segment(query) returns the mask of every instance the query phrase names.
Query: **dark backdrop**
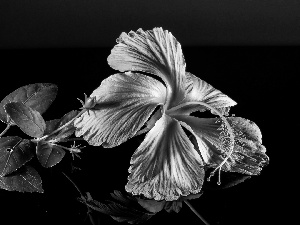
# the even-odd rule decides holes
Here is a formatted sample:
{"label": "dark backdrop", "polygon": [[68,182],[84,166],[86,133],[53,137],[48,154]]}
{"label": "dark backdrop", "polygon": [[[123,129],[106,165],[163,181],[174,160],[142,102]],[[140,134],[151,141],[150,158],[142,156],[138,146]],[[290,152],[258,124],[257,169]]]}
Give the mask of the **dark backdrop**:
{"label": "dark backdrop", "polygon": [[[231,113],[254,121],[261,129],[270,164],[262,170],[262,174],[230,189],[215,191],[206,190],[200,199],[191,201],[195,208],[212,224],[268,224],[272,221],[291,218],[286,212],[292,200],[285,195],[291,191],[283,191],[287,181],[284,175],[298,146],[288,147],[292,133],[288,126],[295,123],[289,112],[287,102],[292,96],[291,84],[296,83],[300,70],[298,65],[300,50],[299,2],[295,0],[254,0],[240,1],[236,0],[138,1],[65,0],[61,1],[10,0],[0,2],[0,58],[1,98],[23,85],[40,82],[48,82],[57,84],[59,89],[57,98],[44,116],[46,120],[59,118],[66,113],[81,106],[77,98],[84,98],[84,92],[88,95],[99,86],[102,80],[115,72],[107,65],[107,57],[121,32],[127,32],[141,28],[147,30],[157,26],[170,30],[182,45],[188,71],[198,76],[234,99],[239,104],[231,109]],[[75,188],[60,172],[64,170],[84,192],[90,192],[96,200],[109,199],[109,193],[115,190],[123,191],[127,180],[130,157],[142,141],[144,137],[137,137],[116,148],[110,149],[91,147],[84,148],[80,159],[73,160],[68,153],[60,164],[50,169],[44,169],[36,165],[43,181],[44,194],[32,194],[12,192],[0,190],[0,223],[21,224],[83,224],[86,216],[86,208],[75,199],[79,196]],[[191,224],[201,224],[197,217],[185,205],[179,214],[170,214],[162,212],[150,219],[147,224],[175,223],[179,221]],[[119,224],[107,216],[100,215],[101,224]],[[7,135],[22,135],[16,126],[8,131]],[[71,173],[71,164],[82,169]],[[0,130],[5,129],[5,124],[0,125]]]}
{"label": "dark backdrop", "polygon": [[[286,118],[280,103],[285,102],[285,92],[288,92],[289,81],[299,73],[298,61],[299,55],[299,48],[293,47],[182,47],[187,63],[187,70],[197,75],[234,99],[239,104],[230,110],[234,114],[254,121],[261,129],[263,136],[263,143],[267,149],[267,153],[270,158],[270,164],[262,170],[262,174],[232,188],[218,191],[205,191],[203,196],[199,200],[190,201],[200,213],[212,224],[264,224],[271,220],[283,218],[281,201],[284,197],[281,188],[284,184],[283,169],[284,155],[289,151],[285,147],[284,134]],[[109,193],[115,190],[123,191],[127,180],[130,157],[141,142],[144,137],[137,137],[114,149],[104,149],[100,147],[86,147],[81,155],[81,160],[77,159],[72,162],[71,155],[67,153],[61,163],[50,169],[44,169],[37,164],[37,168],[43,179],[44,194],[27,194],[17,193],[0,190],[2,219],[10,219],[14,225],[16,221],[59,224],[64,221],[70,224],[82,224],[85,218],[86,208],[75,200],[79,196],[73,185],[61,174],[62,170],[70,176],[83,192],[89,191],[96,200],[109,199]],[[100,85],[101,80],[116,72],[109,67],[106,60],[111,48],[78,48],[71,49],[1,50],[1,93],[2,97],[19,87],[27,84],[39,82],[49,82],[57,84],[59,88],[58,95],[56,99],[44,116],[46,120],[57,118],[68,112],[81,106],[77,98],[83,99],[83,93],[89,94]],[[197,218],[185,205],[179,214],[170,214],[162,212],[152,218],[147,224],[160,224],[164,221],[174,222],[187,220],[191,224],[200,224]],[[105,216],[101,216],[102,224],[114,224],[113,220]],[[19,132],[17,126],[8,131],[7,135],[15,135]],[[71,174],[71,165],[82,168]],[[1,124],[0,129],[4,130],[5,126]],[[203,114],[206,118],[210,114]]]}
{"label": "dark backdrop", "polygon": [[128,32],[139,28],[148,29],[159,26],[169,30],[180,40],[183,45],[271,45],[288,45],[299,44],[300,26],[299,12],[300,8],[300,2],[296,0],[188,0],[181,1],[177,0],[115,0],[111,1],[97,0],[54,0],[50,1],[46,0],[5,0],[0,2],[0,48],[31,47],[64,47],[68,46],[75,47],[109,47],[113,45],[116,38],[122,31]]}

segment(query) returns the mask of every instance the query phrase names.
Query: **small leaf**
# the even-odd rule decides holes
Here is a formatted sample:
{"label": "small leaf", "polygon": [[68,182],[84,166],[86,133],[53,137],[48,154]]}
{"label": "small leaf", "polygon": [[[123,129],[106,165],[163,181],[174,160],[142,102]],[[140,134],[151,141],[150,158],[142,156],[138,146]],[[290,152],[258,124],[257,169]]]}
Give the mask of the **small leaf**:
{"label": "small leaf", "polygon": [[6,112],[5,111],[4,107],[7,103],[14,102],[20,102],[28,106],[42,114],[46,111],[54,100],[56,96],[57,92],[58,89],[56,85],[48,83],[35,83],[37,84],[32,84],[21,87],[14,91],[8,95],[1,101],[0,106],[0,120],[4,122],[4,123],[8,123],[9,120]]}
{"label": "small leaf", "polygon": [[60,120],[61,119],[52,119],[54,120],[46,121],[45,120],[46,126],[46,128],[44,132],[44,135],[48,135],[49,134],[55,130]]}
{"label": "small leaf", "polygon": [[200,197],[203,193],[202,190],[200,193],[196,194],[190,194],[186,196],[181,196],[178,200],[174,201],[165,201],[166,203],[164,207],[164,208],[168,213],[172,212],[176,212],[177,213],[181,210],[182,206],[182,201],[196,199]]}
{"label": "small leaf", "polygon": [[156,213],[160,211],[164,208],[166,202],[164,201],[148,200],[143,200],[145,199],[136,198],[138,199],[138,203],[144,208],[148,211],[154,213]]}
{"label": "small leaf", "polygon": [[250,175],[246,175],[237,173],[238,174],[230,174],[230,178],[228,178],[229,180],[225,182],[222,179],[223,184],[221,184],[221,186],[223,189],[232,187],[245,181],[246,180],[251,178],[251,176]]}
{"label": "small leaf", "polygon": [[168,213],[174,212],[178,213],[181,210],[182,206],[182,201],[167,201],[164,208]]}
{"label": "small leaf", "polygon": [[[203,190],[217,190],[229,188],[241,183],[248,179],[252,178],[250,177],[252,176],[248,175],[232,172],[226,172],[222,171],[221,174],[221,184],[219,185],[217,185],[217,176],[212,177],[212,179],[208,182],[209,181],[204,182],[203,186]],[[213,170],[209,169],[205,171],[208,173],[206,174],[208,174]]]}
{"label": "small leaf", "polygon": [[109,215],[115,220],[119,222],[127,222],[131,224],[138,224],[146,221],[150,219],[155,213],[148,212],[144,212],[142,207],[137,204],[137,200],[136,199],[129,196],[123,196],[120,191],[115,191],[113,192],[115,193],[111,194],[115,201],[109,201],[106,205],[90,198],[82,199],[83,198],[78,198],[79,201],[85,204],[92,209],[93,209],[104,214]]}
{"label": "small leaf", "polygon": [[78,110],[73,110],[69,112],[64,115],[60,120],[57,126],[57,128],[62,126],[68,122],[75,117],[76,117],[79,112]]}
{"label": "small leaf", "polygon": [[61,119],[54,119],[52,120],[44,122],[46,123],[46,128],[43,135],[49,135],[48,137],[45,138],[45,141],[55,140],[56,138],[56,134],[54,134],[50,135],[53,132],[56,128],[60,120]]}
{"label": "small leaf", "polygon": [[[73,124],[75,123],[72,123],[62,129],[58,134],[56,137],[56,139],[63,139],[68,137],[74,133],[76,129]],[[75,117],[76,117],[79,112],[78,110],[73,110],[63,116],[60,121],[57,125],[56,129],[62,126],[71,120]]]}
{"label": "small leaf", "polygon": [[30,108],[22,103],[18,102],[12,102],[5,105],[5,109],[8,114],[11,118],[20,128],[23,132],[32,137],[41,137],[43,134],[46,127],[45,121],[43,119],[39,112]]}
{"label": "small leaf", "polygon": [[29,192],[36,192],[43,193],[42,182],[42,181],[37,171],[33,168],[29,166],[24,166],[17,171],[7,176],[1,177],[0,178],[0,188],[10,191]]}
{"label": "small leaf", "polygon": [[185,196],[181,197],[182,201],[186,200],[190,200],[197,199],[203,194],[202,190],[200,193],[194,194],[190,194],[187,196]]}
{"label": "small leaf", "polygon": [[[49,121],[46,122],[46,129],[44,133],[44,135],[47,135],[51,133],[60,127],[64,125],[74,118],[75,117],[76,117],[79,112],[78,110],[73,110],[66,114],[60,119],[56,119]],[[55,133],[46,138],[45,140],[49,141],[50,140],[62,141],[62,139],[64,139],[70,136],[74,133],[76,129],[73,124],[74,123],[72,123],[65,127],[57,133]]]}
{"label": "small leaf", "polygon": [[31,149],[33,147],[32,143],[28,140],[24,139],[23,141],[20,137],[4,137],[0,139],[0,176],[4,176],[13,172],[32,159],[34,155]]}
{"label": "small leaf", "polygon": [[124,196],[120,191],[116,190],[114,190],[114,193],[110,193],[111,197],[124,205],[131,206],[137,205],[136,204],[137,201],[136,198],[129,195]]}
{"label": "small leaf", "polygon": [[37,157],[42,166],[47,168],[51,167],[55,165],[61,161],[65,154],[65,151],[60,147],[44,141],[40,141],[37,145],[36,152]]}

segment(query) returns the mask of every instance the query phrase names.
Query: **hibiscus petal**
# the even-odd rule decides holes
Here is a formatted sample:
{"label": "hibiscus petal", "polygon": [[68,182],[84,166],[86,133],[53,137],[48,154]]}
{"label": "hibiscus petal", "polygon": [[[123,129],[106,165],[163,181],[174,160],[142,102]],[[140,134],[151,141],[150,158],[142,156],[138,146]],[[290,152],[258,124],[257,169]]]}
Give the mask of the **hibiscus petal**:
{"label": "hibiscus petal", "polygon": [[194,194],[200,191],[203,183],[204,173],[203,164],[199,154],[198,154],[177,120],[172,119],[172,118],[165,114],[156,122],[154,127],[147,133],[145,139],[133,155],[131,159],[131,166],[129,169],[130,174],[128,178],[128,182],[125,188],[127,192],[130,192],[135,195],[143,194],[147,198],[158,200],[174,201],[181,196],[186,196],[192,193]]}
{"label": "hibiscus petal", "polygon": [[168,91],[168,100],[167,105],[174,106],[184,98],[185,92],[185,63],[180,44],[171,33],[161,28],[154,28],[153,30],[145,31],[140,29],[136,32],[131,31],[129,34],[123,33],[120,36],[117,40],[117,45],[113,48],[109,57],[108,58],[108,63],[112,68],[122,72],[127,71],[140,71],[147,72],[160,77],[166,84]]}
{"label": "hibiscus petal", "polygon": [[[250,175],[258,175],[263,167],[268,163],[269,159],[267,155],[265,154],[266,150],[262,143],[262,136],[259,128],[255,123],[240,117],[227,117],[227,119],[234,132],[235,138],[234,149],[232,154],[222,168],[225,171],[237,172]],[[199,154],[201,154],[203,161],[208,165],[215,168],[223,161],[226,156],[226,151],[224,151],[224,145],[226,146],[224,140],[228,139],[224,126],[221,120],[216,118],[206,119],[208,118],[198,118],[190,116],[180,115],[173,116],[181,122],[183,126],[193,133],[197,141]]]}
{"label": "hibiscus petal", "polygon": [[166,88],[162,83],[146,75],[135,73],[126,73],[124,74],[115,74],[102,81],[101,85],[92,93],[90,97],[96,97],[97,104],[95,106],[90,112],[86,112],[80,117],[75,120],[74,124],[76,128],[76,137],[81,136],[92,145],[98,146],[102,144],[105,147],[114,147],[124,142],[128,139],[134,136],[136,132],[140,129],[147,120],[157,105],[165,103],[166,93]]}
{"label": "hibiscus petal", "polygon": [[[220,91],[211,86],[211,85],[192,74],[186,71],[186,97],[181,103],[181,104],[189,102],[203,102],[213,107],[219,111],[223,115],[228,115],[230,107],[236,105],[237,103],[226,95]],[[208,108],[197,104],[191,104],[178,109],[174,113],[184,115],[182,114],[188,115],[195,111],[204,111]],[[215,113],[212,111],[213,115]]]}

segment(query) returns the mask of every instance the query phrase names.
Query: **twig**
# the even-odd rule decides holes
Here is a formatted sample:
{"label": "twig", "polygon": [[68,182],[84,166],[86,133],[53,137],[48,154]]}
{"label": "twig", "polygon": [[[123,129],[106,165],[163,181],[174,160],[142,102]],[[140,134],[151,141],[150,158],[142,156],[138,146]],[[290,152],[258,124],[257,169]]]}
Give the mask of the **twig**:
{"label": "twig", "polygon": [[92,212],[92,210],[91,210],[86,202],[86,198],[85,198],[80,190],[74,182],[63,172],[62,172],[67,178],[75,187],[80,194],[82,199],[85,201],[87,208],[88,212],[87,213],[89,217],[90,221],[92,224],[93,225],[95,225],[95,222],[91,214]]}
{"label": "twig", "polygon": [[68,180],[72,183],[80,194],[81,196],[81,197],[85,198],[84,197],[82,193],[75,183],[63,172],[61,172],[65,175],[63,176],[66,176]]}

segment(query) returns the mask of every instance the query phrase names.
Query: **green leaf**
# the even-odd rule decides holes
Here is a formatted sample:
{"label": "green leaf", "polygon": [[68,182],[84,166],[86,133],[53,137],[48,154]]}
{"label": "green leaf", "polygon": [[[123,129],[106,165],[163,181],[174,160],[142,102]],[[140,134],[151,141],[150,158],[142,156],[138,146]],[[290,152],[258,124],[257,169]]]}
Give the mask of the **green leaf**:
{"label": "green leaf", "polygon": [[[72,122],[67,126],[65,127],[57,134],[56,139],[62,139],[66,138],[70,136],[75,132],[76,128],[74,127],[74,123]],[[63,116],[57,125],[56,129],[64,125],[75,117],[76,117],[79,112],[78,110],[73,110]]]}
{"label": "green leaf", "polygon": [[41,141],[37,143],[36,153],[37,157],[42,166],[47,168],[51,167],[55,165],[61,161],[65,154],[65,151],[60,147],[53,144],[49,143],[45,141]]}
{"label": "green leaf", "polygon": [[4,137],[0,139],[0,176],[4,176],[13,172],[32,159],[34,155],[31,149],[32,149],[33,145],[30,141],[25,139],[23,140],[19,137],[13,136],[15,137]]}
{"label": "green leaf", "polygon": [[43,134],[46,127],[45,121],[43,119],[39,112],[30,108],[22,103],[18,102],[12,102],[5,105],[5,109],[7,113],[11,118],[20,128],[23,132],[32,137],[41,137]]}
{"label": "green leaf", "polygon": [[55,130],[60,120],[61,119],[52,119],[54,120],[46,121],[45,120],[46,126],[46,128],[44,132],[44,135],[48,135],[49,134]]}
{"label": "green leaf", "polygon": [[46,121],[45,120],[46,126],[46,128],[44,132],[44,135],[49,135],[48,137],[45,138],[45,141],[55,140],[56,138],[56,134],[54,134],[50,135],[55,129],[56,131],[56,128],[60,120],[61,119],[52,119],[54,120]]}
{"label": "green leaf", "polygon": [[79,201],[85,204],[89,207],[94,210],[110,216],[115,220],[119,222],[126,222],[132,224],[137,224],[142,223],[150,219],[156,213],[145,212],[143,208],[138,204],[136,199],[130,196],[125,196],[119,191],[115,191],[111,195],[115,201],[110,201],[106,204],[97,201],[87,197],[86,199],[78,198]]}
{"label": "green leaf", "polygon": [[29,166],[24,166],[17,171],[7,176],[1,177],[0,178],[0,188],[3,189],[10,191],[29,192],[36,192],[43,193],[42,182],[42,181],[37,171],[33,168]]}
{"label": "green leaf", "polygon": [[[77,110],[73,110],[66,114],[60,119],[56,119],[48,121],[46,121],[46,129],[44,133],[44,135],[48,135],[50,134],[57,129],[62,126],[69,122],[71,120],[78,115],[79,111]],[[65,127],[61,130],[49,136],[45,139],[46,141],[55,140],[55,142],[63,141],[74,133],[76,129],[73,124],[75,123],[70,123],[69,125]]]}
{"label": "green leaf", "polygon": [[0,120],[4,122],[4,123],[8,123],[9,121],[7,113],[5,111],[4,107],[7,103],[14,102],[20,102],[28,106],[42,114],[47,110],[56,97],[58,89],[56,85],[49,83],[35,83],[37,84],[32,84],[21,87],[14,91],[8,95],[1,101],[0,106]]}

